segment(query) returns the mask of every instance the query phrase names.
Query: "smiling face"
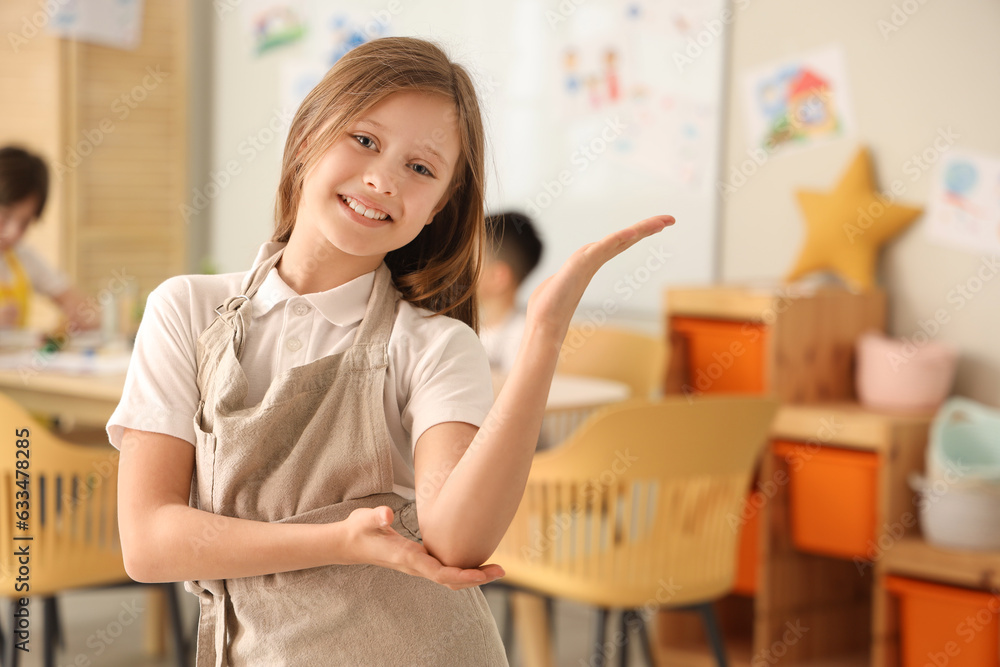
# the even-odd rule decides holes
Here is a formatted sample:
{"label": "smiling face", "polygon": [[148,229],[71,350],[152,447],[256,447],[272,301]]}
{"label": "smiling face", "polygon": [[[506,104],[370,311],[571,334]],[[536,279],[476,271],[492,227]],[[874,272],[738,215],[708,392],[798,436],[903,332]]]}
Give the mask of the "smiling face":
{"label": "smiling face", "polygon": [[14,247],[23,236],[29,224],[38,214],[38,198],[30,196],[6,206],[0,205],[0,252],[5,252]]}
{"label": "smiling face", "polygon": [[454,103],[444,96],[419,92],[399,92],[391,95],[374,106],[347,127],[345,132],[335,140],[304,178],[295,224],[290,243],[328,244],[335,255],[368,258],[372,271],[389,251],[402,247],[412,241],[443,207],[451,193],[452,177],[460,163],[461,143],[457,127]]}

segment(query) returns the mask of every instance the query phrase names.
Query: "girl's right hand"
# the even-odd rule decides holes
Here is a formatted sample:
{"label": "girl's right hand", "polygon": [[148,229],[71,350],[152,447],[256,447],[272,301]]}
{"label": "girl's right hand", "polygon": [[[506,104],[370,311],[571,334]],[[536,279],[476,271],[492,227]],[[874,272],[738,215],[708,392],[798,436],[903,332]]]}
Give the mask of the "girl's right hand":
{"label": "girl's right hand", "polygon": [[396,570],[410,575],[423,577],[454,590],[487,584],[505,575],[500,565],[488,564],[472,569],[463,569],[444,565],[430,554],[422,544],[405,538],[392,528],[393,512],[389,507],[382,506],[375,508],[362,508],[354,510],[343,522],[355,564],[371,564]]}

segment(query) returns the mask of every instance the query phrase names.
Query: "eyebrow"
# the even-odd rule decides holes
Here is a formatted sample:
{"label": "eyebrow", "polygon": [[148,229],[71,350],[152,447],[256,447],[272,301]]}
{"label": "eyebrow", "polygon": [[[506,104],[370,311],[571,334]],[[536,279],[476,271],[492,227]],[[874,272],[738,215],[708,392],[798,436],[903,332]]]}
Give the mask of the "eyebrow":
{"label": "eyebrow", "polygon": [[[450,164],[439,151],[436,150],[430,142],[419,147],[435,157],[446,167]],[[369,125],[377,129],[384,130],[384,126],[380,123],[374,120],[363,118],[356,122]]]}

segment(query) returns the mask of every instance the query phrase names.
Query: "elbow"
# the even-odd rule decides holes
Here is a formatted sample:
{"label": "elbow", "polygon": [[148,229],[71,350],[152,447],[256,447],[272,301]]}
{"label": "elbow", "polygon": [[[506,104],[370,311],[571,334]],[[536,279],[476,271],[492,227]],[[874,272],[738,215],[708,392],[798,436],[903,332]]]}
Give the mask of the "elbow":
{"label": "elbow", "polygon": [[433,525],[424,526],[422,522],[420,527],[423,544],[428,553],[440,562],[443,566],[465,569],[477,568],[483,565],[492,554],[496,545],[491,547],[476,540],[470,535],[469,531],[445,530]]}
{"label": "elbow", "polygon": [[443,544],[436,543],[429,546],[425,541],[425,547],[429,553],[446,567],[456,567],[462,569],[472,569],[477,568],[484,564],[493,550],[469,548],[463,545]]}
{"label": "elbow", "polygon": [[125,572],[134,582],[151,584],[175,582],[179,580],[164,566],[164,560],[148,553],[137,552],[133,550],[126,551],[123,547],[123,561]]}
{"label": "elbow", "polygon": [[141,583],[158,583],[161,581],[156,577],[155,568],[150,564],[149,559],[135,549],[127,549],[123,546],[122,552],[124,568],[128,577],[134,581]]}
{"label": "elbow", "polygon": [[140,583],[162,583],[171,581],[164,567],[166,561],[162,550],[155,539],[155,531],[134,527],[130,530],[120,524],[122,558],[125,571],[129,578]]}

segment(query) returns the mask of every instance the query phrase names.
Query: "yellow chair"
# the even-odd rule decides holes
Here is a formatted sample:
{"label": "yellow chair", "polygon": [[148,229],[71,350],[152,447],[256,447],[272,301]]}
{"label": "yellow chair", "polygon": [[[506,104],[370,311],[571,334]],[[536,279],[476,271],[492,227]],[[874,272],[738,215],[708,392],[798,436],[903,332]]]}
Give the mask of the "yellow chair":
{"label": "yellow chair", "polygon": [[604,378],[621,382],[629,385],[632,397],[645,398],[662,388],[666,358],[666,343],[660,338],[610,326],[598,326],[582,324],[571,326],[562,346],[556,372],[569,375],[579,375]]}
{"label": "yellow chair", "polygon": [[[102,446],[74,445],[59,439],[41,425],[24,409],[5,395],[0,395],[0,545],[0,592],[13,601],[15,631],[20,598],[41,597],[43,601],[42,641],[45,665],[55,665],[55,646],[62,643],[55,596],[72,589],[134,583],[125,572],[118,533],[117,508],[118,453],[110,444]],[[186,665],[186,644],[180,631],[179,606],[173,584],[165,584],[164,588],[171,615],[178,665]],[[9,646],[4,646],[4,665],[15,667],[21,652],[15,648],[18,639],[15,633]]]}
{"label": "yellow chair", "polygon": [[[622,609],[622,631],[637,625],[648,662],[652,664],[644,618],[661,607],[697,607],[702,613],[720,666],[726,662],[711,603],[733,589],[739,535],[731,520],[740,515],[755,462],[765,443],[778,404],[771,398],[712,396],[690,400],[681,396],[658,400],[638,399],[606,408],[590,417],[560,448],[536,454],[520,506],[506,534],[491,560],[505,567],[505,584],[542,596],[564,598],[599,608],[596,647],[603,647],[608,609]],[[590,664],[603,664],[603,649],[595,652]]]}

